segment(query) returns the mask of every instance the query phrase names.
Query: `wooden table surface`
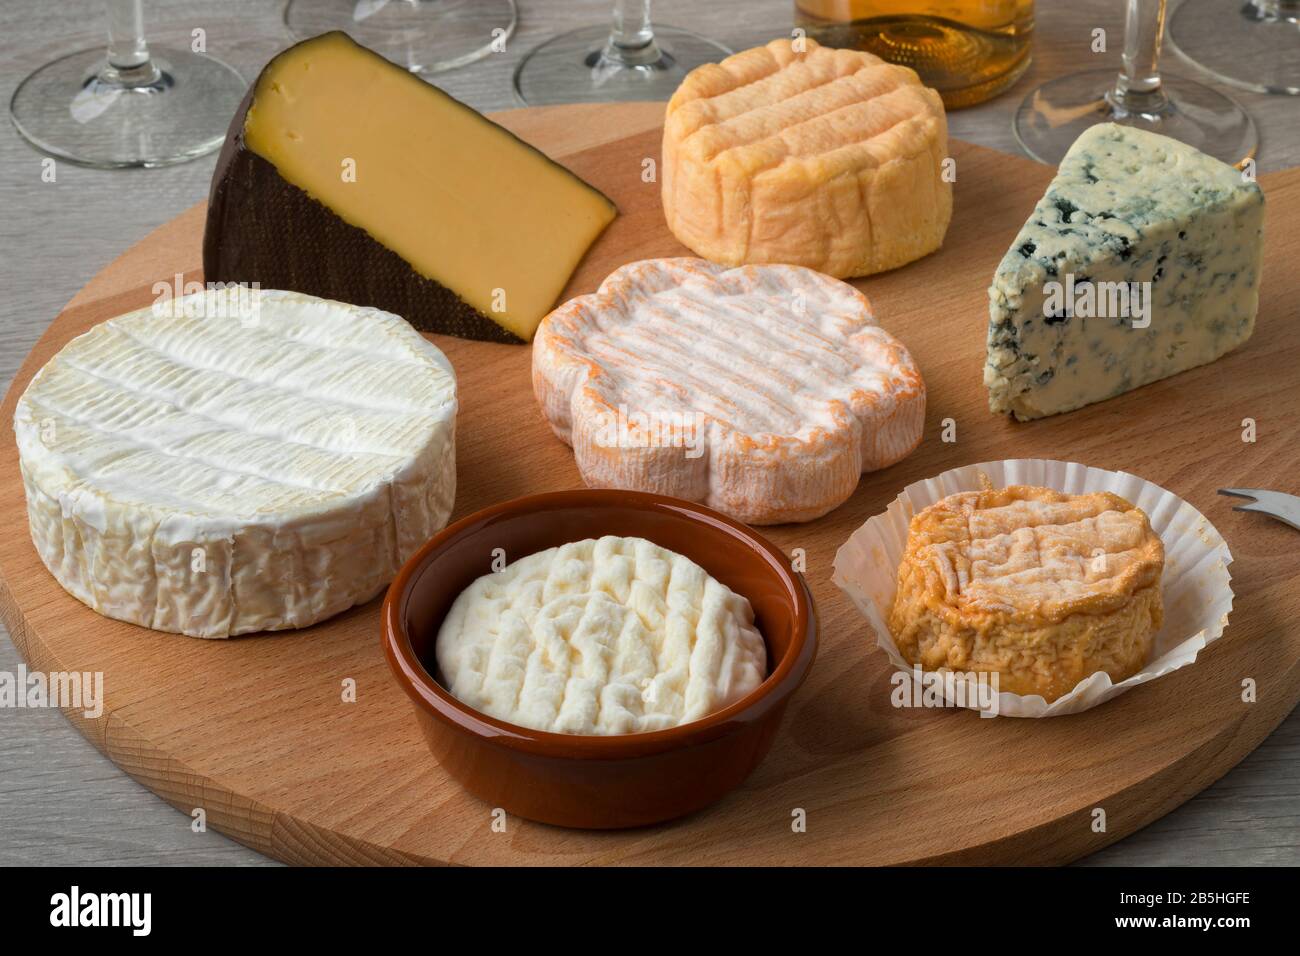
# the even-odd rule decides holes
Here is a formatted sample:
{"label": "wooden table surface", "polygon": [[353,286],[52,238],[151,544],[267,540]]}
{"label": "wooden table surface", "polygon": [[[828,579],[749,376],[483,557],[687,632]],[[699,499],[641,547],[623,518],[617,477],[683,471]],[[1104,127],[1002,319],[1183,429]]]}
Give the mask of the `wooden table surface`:
{"label": "wooden table surface", "polygon": [[[0,381],[4,388],[52,318],[83,284],[127,247],[207,194],[214,157],[163,170],[104,172],[59,165],[56,183],[42,182],[41,157],[22,141],[7,122],[0,122]],[[190,821],[119,771],[53,710],[3,710],[0,720],[0,864],[193,864],[269,865],[273,862],[215,832],[193,833]],[[1292,714],[1264,744],[1222,780],[1155,824],[1083,861],[1083,865],[1260,865],[1300,863],[1300,713]],[[1009,117],[1027,92],[1046,78],[1086,68],[1118,64],[1123,6],[1121,0],[1039,0],[1035,63],[1015,88],[989,104],[949,115],[952,136],[1016,153]],[[145,0],[152,39],[188,42],[191,28],[204,27],[210,50],[252,78],[266,59],[289,42],[280,22],[281,0],[227,0],[219,5],[188,0]],[[5,104],[22,76],[61,53],[102,44],[96,5],[11,0],[0,7],[0,94]],[[519,55],[556,31],[601,21],[610,9],[607,0],[520,0],[520,25],[506,52],[434,79],[440,86],[484,112],[516,106],[509,82]],[[787,32],[791,24],[791,0],[656,0],[656,20],[696,29],[741,50]],[[1233,91],[1261,127],[1260,170],[1300,166],[1300,98],[1268,97]],[[0,671],[15,672],[22,660],[6,636],[0,640]],[[1091,30],[1106,29],[1111,53],[1090,53]],[[1170,54],[1169,73],[1192,74],[1193,70]],[[4,533],[27,535],[27,528],[6,528]]]}

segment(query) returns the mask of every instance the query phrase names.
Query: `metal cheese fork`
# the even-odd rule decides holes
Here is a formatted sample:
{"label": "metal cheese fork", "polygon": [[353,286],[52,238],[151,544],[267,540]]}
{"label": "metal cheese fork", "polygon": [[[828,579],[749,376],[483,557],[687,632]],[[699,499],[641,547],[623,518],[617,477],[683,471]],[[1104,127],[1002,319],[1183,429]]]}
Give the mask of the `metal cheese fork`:
{"label": "metal cheese fork", "polygon": [[1300,497],[1285,493],[1260,489],[1237,488],[1233,489],[1220,489],[1218,494],[1253,500],[1248,503],[1232,508],[1236,511],[1261,513],[1274,518],[1300,531]]}

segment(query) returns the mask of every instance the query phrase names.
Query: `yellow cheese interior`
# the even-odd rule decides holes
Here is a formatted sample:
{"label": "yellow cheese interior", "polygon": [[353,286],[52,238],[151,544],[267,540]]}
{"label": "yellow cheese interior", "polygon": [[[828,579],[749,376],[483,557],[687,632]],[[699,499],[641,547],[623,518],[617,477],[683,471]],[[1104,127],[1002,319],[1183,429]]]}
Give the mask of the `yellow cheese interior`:
{"label": "yellow cheese interior", "polygon": [[418,273],[450,289],[470,305],[526,341],[558,297],[583,254],[617,213],[605,196],[480,114],[337,32],[302,43],[276,58],[260,76],[244,129],[245,146],[274,165],[281,176],[406,260]]}

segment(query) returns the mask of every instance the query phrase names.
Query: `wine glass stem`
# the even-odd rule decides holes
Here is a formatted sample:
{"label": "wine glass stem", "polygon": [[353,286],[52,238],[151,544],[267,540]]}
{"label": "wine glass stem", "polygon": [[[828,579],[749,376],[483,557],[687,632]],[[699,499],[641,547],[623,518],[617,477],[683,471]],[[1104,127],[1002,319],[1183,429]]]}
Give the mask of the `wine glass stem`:
{"label": "wine glass stem", "polygon": [[1296,22],[1300,17],[1300,0],[1250,0],[1242,10],[1243,15],[1253,20],[1269,22]]}
{"label": "wine glass stem", "polygon": [[662,55],[656,44],[651,21],[651,0],[615,0],[610,37],[603,52],[606,58],[628,66],[642,65],[657,62]]}
{"label": "wine glass stem", "polygon": [[102,82],[121,87],[137,87],[151,84],[159,80],[159,71],[151,59],[144,34],[143,11],[143,0],[106,0],[105,4],[108,18],[108,44],[106,64],[98,76]]}
{"label": "wine glass stem", "polygon": [[1167,0],[1128,0],[1123,53],[1123,70],[1117,78],[1116,86],[1109,96],[1113,106],[1125,112],[1150,114],[1163,112],[1167,107],[1167,98],[1161,86],[1158,61],[1160,55]]}

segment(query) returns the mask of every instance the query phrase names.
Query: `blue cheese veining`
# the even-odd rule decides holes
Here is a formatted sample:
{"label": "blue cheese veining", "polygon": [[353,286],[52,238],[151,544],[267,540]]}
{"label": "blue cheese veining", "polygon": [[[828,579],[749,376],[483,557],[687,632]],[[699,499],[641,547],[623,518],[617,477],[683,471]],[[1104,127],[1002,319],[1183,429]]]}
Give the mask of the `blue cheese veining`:
{"label": "blue cheese veining", "polygon": [[[989,291],[990,311],[985,379],[991,410],[1028,420],[1077,409],[1214,360],[1246,341],[1252,333],[1258,307],[1263,235],[1263,192],[1237,170],[1177,141],[1139,130],[1103,123],[1082,134],[1065,157],[1056,176],[1000,264]],[[1061,287],[1093,296],[1095,285],[1097,306],[1064,314],[1050,304],[1061,301]],[[1105,302],[1128,301],[1128,290],[1141,309],[1105,309]]]}

